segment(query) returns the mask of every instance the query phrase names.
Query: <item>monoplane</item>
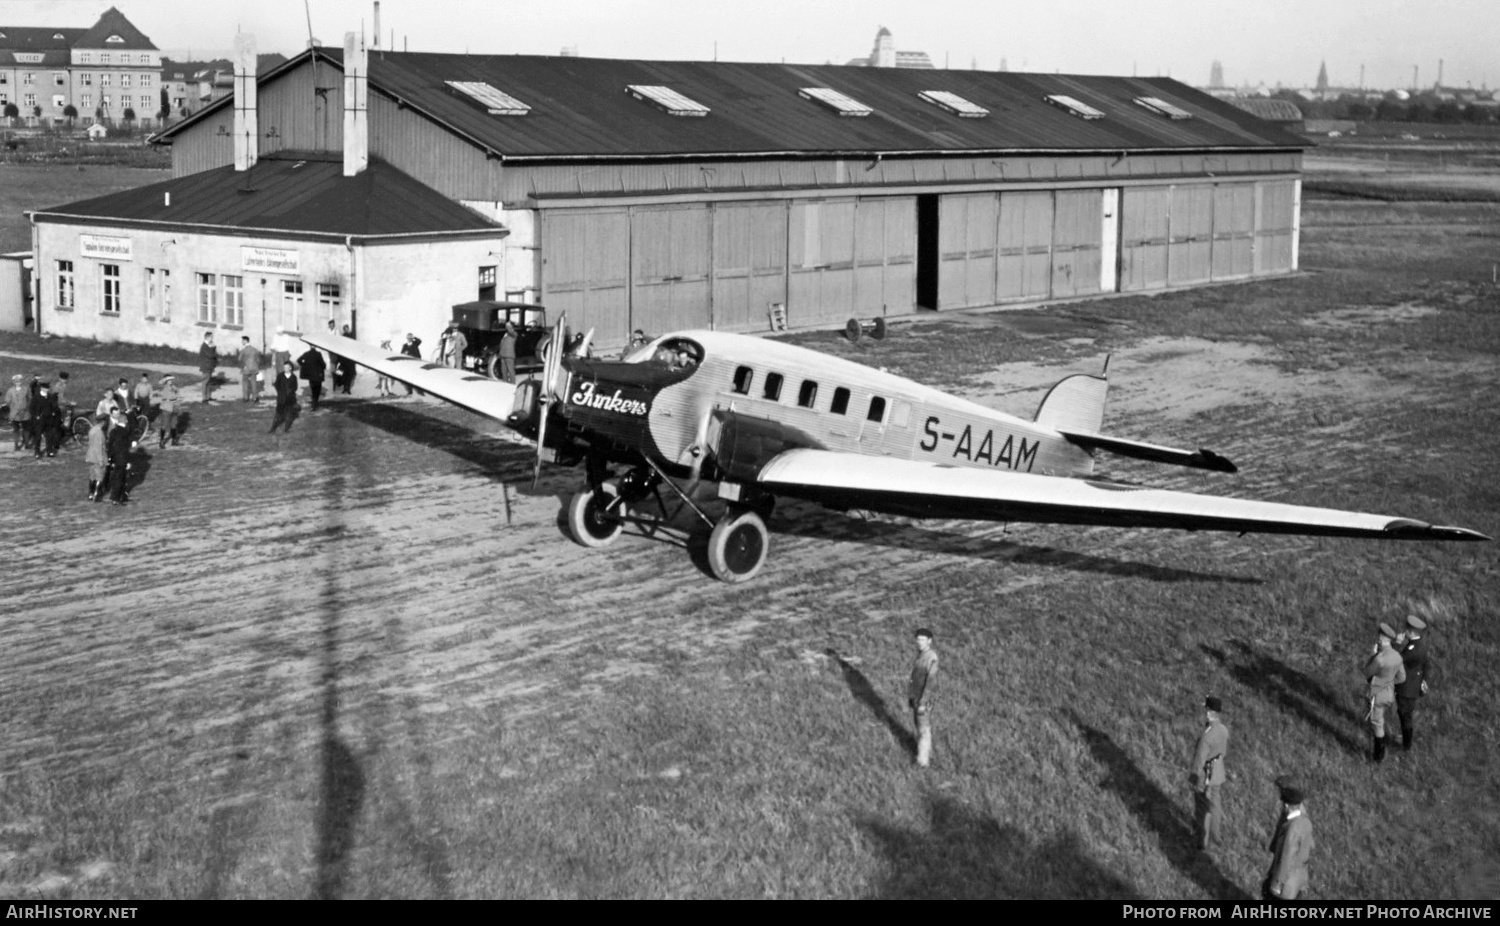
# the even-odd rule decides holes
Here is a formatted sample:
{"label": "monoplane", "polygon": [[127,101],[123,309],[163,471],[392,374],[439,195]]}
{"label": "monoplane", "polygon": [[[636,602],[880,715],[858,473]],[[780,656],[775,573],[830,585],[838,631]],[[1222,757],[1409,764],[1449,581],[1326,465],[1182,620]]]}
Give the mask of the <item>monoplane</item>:
{"label": "monoplane", "polygon": [[1234,464],[1213,450],[1173,448],[1103,433],[1108,373],[1068,375],[1050,389],[1029,421],[859,363],[767,338],[713,331],[684,331],[656,337],[613,360],[586,356],[586,338],[570,343],[559,319],[540,377],[513,384],[323,334],[304,335],[303,340],[461,407],[491,417],[536,442],[536,467],[544,461],[584,467],[584,483],[567,504],[570,534],[583,546],[602,547],[617,539],[628,525],[657,525],[666,511],[662,491],[674,496],[708,527],[707,561],[714,576],[729,583],[749,580],[763,568],[770,547],[767,522],[778,499],[800,498],[832,508],[917,517],[1419,540],[1481,541],[1491,539],[1478,531],[1408,518],[1151,488],[1095,478],[1096,456],[1103,453],[1218,472],[1236,472]]}

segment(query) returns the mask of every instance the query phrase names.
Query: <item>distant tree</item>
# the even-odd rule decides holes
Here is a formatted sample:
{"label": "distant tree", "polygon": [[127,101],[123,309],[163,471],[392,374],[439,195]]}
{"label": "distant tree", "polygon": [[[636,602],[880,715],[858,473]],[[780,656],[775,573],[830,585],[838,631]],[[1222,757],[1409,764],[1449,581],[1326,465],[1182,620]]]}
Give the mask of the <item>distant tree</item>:
{"label": "distant tree", "polygon": [[1429,103],[1424,100],[1415,100],[1407,107],[1406,122],[1423,123],[1432,121],[1433,110]]}
{"label": "distant tree", "polygon": [[1462,105],[1455,100],[1440,102],[1433,112],[1433,120],[1442,123],[1456,123],[1462,120]]}
{"label": "distant tree", "polygon": [[128,124],[133,123],[136,119],[136,113],[134,109],[130,107],[126,107],[123,111],[122,116],[123,121]]}
{"label": "distant tree", "polygon": [[38,105],[32,107],[32,114],[33,118],[40,119],[42,112],[42,108]]}
{"label": "distant tree", "polygon": [[94,118],[96,123],[103,123],[105,120],[105,115],[102,107],[97,107],[94,113]]}
{"label": "distant tree", "polygon": [[1382,121],[1399,122],[1407,120],[1408,108],[1405,104],[1395,98],[1385,98],[1375,107],[1375,119]]}
{"label": "distant tree", "polygon": [[13,122],[20,114],[18,106],[13,103],[6,103],[3,110],[4,116]]}
{"label": "distant tree", "polygon": [[63,114],[67,121],[69,128],[73,127],[74,122],[78,115],[78,112],[75,106],[69,104],[64,107]]}
{"label": "distant tree", "polygon": [[160,91],[160,103],[157,115],[164,123],[170,114],[171,110],[167,88],[163,87]]}
{"label": "distant tree", "polygon": [[1367,121],[1373,118],[1375,113],[1375,108],[1365,101],[1361,100],[1349,102],[1347,109],[1348,118],[1358,121]]}

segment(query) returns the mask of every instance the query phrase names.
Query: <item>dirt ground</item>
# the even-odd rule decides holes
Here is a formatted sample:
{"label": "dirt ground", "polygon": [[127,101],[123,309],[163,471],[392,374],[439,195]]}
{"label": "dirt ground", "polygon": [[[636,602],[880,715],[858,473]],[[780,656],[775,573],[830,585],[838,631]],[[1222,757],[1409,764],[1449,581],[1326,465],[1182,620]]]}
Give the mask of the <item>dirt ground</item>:
{"label": "dirt ground", "polygon": [[[562,505],[581,480],[579,471],[547,467],[531,489],[531,449],[495,424],[427,398],[375,398],[364,370],[356,396],[333,398],[285,434],[267,435],[271,404],[242,405],[235,381],[220,387],[213,405],[191,404],[183,445],[140,453],[141,480],[125,508],[85,501],[86,467],[76,446],[45,462],[0,444],[0,481],[7,499],[0,544],[5,553],[0,703],[27,705],[0,718],[5,774],[41,776],[150,764],[166,752],[181,777],[230,781],[241,749],[262,748],[271,728],[295,739],[277,749],[315,749],[331,699],[337,701],[339,734],[352,750],[438,748],[497,717],[502,724],[605,691],[617,677],[659,670],[661,639],[701,652],[743,644],[768,624],[806,622],[828,607],[852,607],[880,617],[883,589],[934,570],[1021,555],[1015,541],[1132,563],[1141,532],[980,523],[872,521],[793,503],[777,509],[769,565],[749,587],[724,586],[708,576],[700,553],[668,535],[628,535],[601,552],[571,543],[561,524]],[[1395,369],[1391,358],[1289,375],[1274,344],[1147,339],[1113,355],[1106,428],[1123,436],[1221,451],[1242,466],[1240,476],[1209,477],[1157,467],[1130,473],[1151,484],[1254,497],[1283,498],[1289,472],[1309,486],[1340,477],[1327,466],[1327,441],[1293,441],[1282,420],[1334,397],[1375,414],[1398,388],[1406,398],[1473,370]],[[971,398],[1029,417],[1049,385],[1068,373],[1098,371],[1103,354],[1063,367],[1017,364],[993,371]],[[1153,547],[1166,562],[1175,548],[1215,546],[1224,572],[1250,569],[1263,544],[1234,537],[1156,533]],[[1309,322],[1332,335],[1351,324],[1399,325],[1422,316],[1418,305],[1332,311]],[[972,316],[977,328],[1016,327],[1021,314]],[[1367,430],[1329,420],[1327,440]],[[1062,336],[1091,341],[1082,323]],[[22,361],[0,354],[5,370]]]}

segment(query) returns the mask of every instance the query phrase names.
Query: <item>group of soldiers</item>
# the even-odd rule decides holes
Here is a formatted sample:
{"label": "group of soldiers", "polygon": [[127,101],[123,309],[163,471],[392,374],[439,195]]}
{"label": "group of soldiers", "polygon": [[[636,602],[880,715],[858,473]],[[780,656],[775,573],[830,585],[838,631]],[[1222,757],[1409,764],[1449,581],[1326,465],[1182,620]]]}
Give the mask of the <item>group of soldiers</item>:
{"label": "group of soldiers", "polygon": [[63,430],[70,420],[73,403],[68,401],[67,392],[69,384],[68,375],[66,371],[60,373],[56,384],[42,379],[40,374],[33,372],[30,382],[26,383],[22,374],[14,374],[4,399],[13,433],[15,451],[32,450],[37,459],[54,457],[63,435]]}
{"label": "group of soldiers", "polygon": [[[1427,678],[1430,666],[1426,638],[1427,622],[1415,614],[1407,616],[1405,629],[1398,633],[1386,622],[1379,623],[1377,641],[1362,670],[1367,681],[1368,710],[1364,718],[1371,726],[1373,740],[1372,761],[1383,762],[1389,748],[1385,722],[1393,706],[1399,721],[1404,752],[1413,749],[1415,737],[1415,715],[1418,702],[1429,690]],[[1275,780],[1282,806],[1269,848],[1272,864],[1262,885],[1262,898],[1275,903],[1299,900],[1308,885],[1310,856],[1315,843],[1305,805],[1306,788],[1293,777],[1283,776]],[[1222,838],[1223,818],[1220,791],[1227,777],[1224,762],[1230,734],[1222,719],[1222,700],[1212,695],[1204,700],[1205,726],[1197,739],[1188,777],[1194,792],[1196,838],[1202,852]]]}

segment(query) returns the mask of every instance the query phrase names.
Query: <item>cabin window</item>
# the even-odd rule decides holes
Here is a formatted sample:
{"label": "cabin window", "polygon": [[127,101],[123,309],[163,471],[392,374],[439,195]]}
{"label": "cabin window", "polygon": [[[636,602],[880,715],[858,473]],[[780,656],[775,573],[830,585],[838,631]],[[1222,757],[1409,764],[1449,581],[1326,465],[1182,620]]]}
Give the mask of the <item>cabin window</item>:
{"label": "cabin window", "polygon": [[844,387],[837,387],[834,392],[830,410],[833,414],[846,415],[850,397],[850,391]]}
{"label": "cabin window", "polygon": [[818,385],[815,381],[804,380],[800,386],[798,400],[798,406],[806,408],[813,408],[815,404],[816,400]]}
{"label": "cabin window", "polygon": [[781,391],[783,382],[783,378],[782,374],[776,373],[769,373],[765,379],[764,394],[764,398],[774,401],[778,401]]}
{"label": "cabin window", "polygon": [[736,369],[734,376],[734,391],[739,394],[748,395],[751,389],[753,381],[753,370],[746,366],[741,366]]}
{"label": "cabin window", "polygon": [[872,397],[867,415],[867,420],[873,422],[879,422],[883,421],[886,410],[886,400],[882,397],[876,396]]}

